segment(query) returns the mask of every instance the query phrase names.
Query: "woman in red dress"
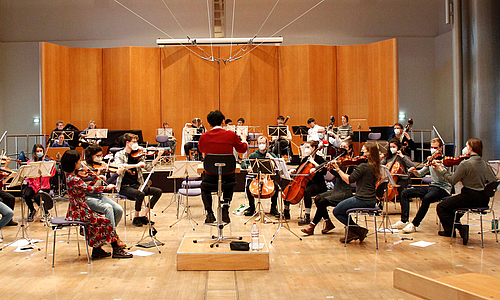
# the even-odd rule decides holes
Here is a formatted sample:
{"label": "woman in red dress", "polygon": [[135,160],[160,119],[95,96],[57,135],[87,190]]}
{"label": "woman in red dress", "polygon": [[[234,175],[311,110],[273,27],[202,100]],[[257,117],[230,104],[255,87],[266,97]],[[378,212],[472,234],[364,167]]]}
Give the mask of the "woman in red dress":
{"label": "woman in red dress", "polygon": [[97,258],[110,256],[112,254],[100,248],[107,243],[111,243],[113,250],[112,258],[131,258],[133,255],[124,251],[123,248],[118,245],[117,240],[118,237],[109,219],[97,214],[90,209],[85,202],[86,193],[98,193],[107,190],[113,189],[115,185],[110,185],[106,187],[102,186],[94,186],[88,185],[76,174],[81,166],[81,162],[80,153],[74,150],[68,150],[63,155],[61,161],[61,167],[66,172],[67,180],[67,189],[69,194],[70,200],[66,219],[88,222],[89,224],[86,229],[88,244],[93,248],[92,257]]}

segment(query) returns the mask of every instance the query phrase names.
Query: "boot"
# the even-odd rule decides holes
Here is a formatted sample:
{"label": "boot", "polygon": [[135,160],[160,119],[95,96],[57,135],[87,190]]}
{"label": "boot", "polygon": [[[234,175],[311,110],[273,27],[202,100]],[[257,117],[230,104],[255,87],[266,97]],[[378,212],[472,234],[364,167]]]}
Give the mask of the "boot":
{"label": "boot", "polygon": [[307,235],[312,235],[314,234],[314,230],[316,225],[315,224],[311,222],[310,224],[309,222],[309,227],[304,229],[301,229],[301,231]]}
{"label": "boot", "polygon": [[368,231],[368,229],[361,227],[353,227],[354,231],[358,234],[360,242],[361,243],[366,238]]}
{"label": "boot", "polygon": [[300,226],[307,225],[311,222],[310,218],[310,214],[305,214],[303,219],[298,222],[299,227]]}
{"label": "boot", "polygon": [[229,223],[230,223],[229,212],[229,205],[223,205],[222,210],[222,222]]}
{"label": "boot", "polygon": [[349,227],[347,235],[347,239],[345,239],[345,237],[340,238],[340,242],[343,243],[350,243],[351,241],[359,239],[360,237],[356,231],[355,231],[353,227]]}
{"label": "boot", "polygon": [[321,232],[323,233],[321,234],[327,234],[327,233],[335,228],[334,224],[332,223],[330,219],[327,219],[326,221],[325,219],[324,226]]}
{"label": "boot", "polygon": [[119,235],[115,236],[117,237],[117,240],[116,240],[119,247],[123,249],[127,248],[126,244],[117,236]]}
{"label": "boot", "polygon": [[107,252],[100,247],[94,247],[92,251],[92,253],[91,257],[94,259],[105,257],[107,257],[111,256],[111,253],[109,252]]}
{"label": "boot", "polygon": [[115,258],[132,258],[133,256],[132,254],[125,251],[122,248],[118,247],[113,247],[113,252],[112,257]]}
{"label": "boot", "polygon": [[285,219],[289,220],[291,218],[290,215],[290,210],[288,209],[284,209],[283,216]]}
{"label": "boot", "polygon": [[271,207],[269,214],[273,215],[274,216],[279,218],[280,213],[279,212],[277,209],[276,204],[272,204]]}

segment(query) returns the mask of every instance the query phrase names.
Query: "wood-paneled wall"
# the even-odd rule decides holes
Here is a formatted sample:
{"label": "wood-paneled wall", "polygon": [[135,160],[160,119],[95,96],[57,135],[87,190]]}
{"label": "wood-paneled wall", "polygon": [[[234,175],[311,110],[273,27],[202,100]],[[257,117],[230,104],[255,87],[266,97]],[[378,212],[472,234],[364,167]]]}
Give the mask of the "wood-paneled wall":
{"label": "wood-paneled wall", "polygon": [[[338,121],[341,114],[348,114],[352,120],[363,120],[371,126],[391,125],[397,120],[398,104],[397,41],[394,39],[368,45],[340,46],[299,45],[295,46],[263,46],[248,49],[242,58],[225,64],[207,61],[200,58],[201,50],[195,47],[166,47],[162,48],[128,47],[102,49],[70,48],[42,42],[42,107],[43,130],[47,133],[54,128],[55,122],[60,119],[84,129],[90,119],[96,120],[99,127],[114,129],[142,129],[145,140],[154,143],[157,128],[165,121],[169,122],[180,141],[181,128],[194,117],[200,117],[206,125],[206,114],[213,109],[221,109],[225,115],[235,121],[240,117],[244,117],[248,125],[259,125],[264,131],[267,125],[275,124],[277,115],[291,116],[288,125],[305,125],[308,118],[314,117],[319,125],[327,125],[332,114]],[[202,48],[215,57],[230,58],[240,48],[225,46]]]}

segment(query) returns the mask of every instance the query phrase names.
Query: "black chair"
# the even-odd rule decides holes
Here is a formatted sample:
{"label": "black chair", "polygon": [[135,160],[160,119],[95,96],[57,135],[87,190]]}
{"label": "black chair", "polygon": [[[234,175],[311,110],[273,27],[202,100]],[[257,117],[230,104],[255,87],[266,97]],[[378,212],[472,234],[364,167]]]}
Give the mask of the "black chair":
{"label": "black chair", "polygon": [[[452,226],[452,232],[455,232],[455,225],[458,225],[462,223],[456,221],[457,215],[459,214],[463,214],[467,215],[467,225],[469,225],[469,215],[472,214],[479,215],[480,219],[480,225],[481,243],[481,247],[484,248],[484,244],[483,235],[484,232],[483,227],[483,215],[490,213],[492,213],[492,222],[496,222],[495,213],[493,208],[494,204],[494,197],[498,186],[500,182],[499,179],[495,181],[491,182],[486,185],[484,191],[485,195],[490,198],[489,206],[483,207],[472,208],[468,208],[456,209],[454,217],[454,222]],[[496,228],[492,228],[495,234],[497,244],[498,242],[498,231]],[[449,242],[452,243],[453,241],[453,234]]]}
{"label": "black chair", "polygon": [[[73,227],[78,227],[83,229],[84,239],[85,244],[86,248],[87,258],[88,264],[90,264],[90,259],[87,240],[86,228],[89,224],[87,222],[71,220],[66,220],[65,217],[60,217],[50,218],[50,211],[54,205],[52,197],[48,194],[40,190],[39,195],[40,199],[46,212],[48,212],[45,217],[45,224],[47,227],[45,254],[44,260],[47,258],[47,254],[49,233],[49,228],[53,229],[53,234],[54,238],[53,243],[53,251],[52,268],[54,268],[55,262],[56,236],[57,236],[56,231],[66,227],[68,228],[68,242],[69,244],[70,228]],[[78,236],[79,236],[78,229],[76,235],[77,238],[78,254],[80,257],[80,249]]]}
{"label": "black chair", "polygon": [[203,190],[207,190],[213,193],[216,193],[218,198],[217,217],[217,224],[207,224],[205,225],[213,226],[218,228],[218,235],[214,236],[210,239],[195,240],[192,242],[196,243],[199,241],[215,241],[209,246],[212,247],[224,241],[241,240],[243,237],[223,237],[223,228],[228,224],[221,221],[222,216],[223,188],[233,188],[238,184],[235,182],[223,182],[222,177],[235,172],[236,166],[235,158],[233,154],[207,154],[204,160],[204,170],[206,172],[218,175],[218,183],[213,183],[202,181],[201,188]]}

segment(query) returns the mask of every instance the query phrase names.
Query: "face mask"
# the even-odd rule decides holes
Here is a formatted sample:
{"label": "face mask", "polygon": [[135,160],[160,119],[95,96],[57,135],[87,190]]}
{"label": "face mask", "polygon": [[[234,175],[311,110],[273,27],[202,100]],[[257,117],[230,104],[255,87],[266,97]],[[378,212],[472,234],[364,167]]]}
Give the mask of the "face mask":
{"label": "face mask", "polygon": [[94,160],[94,162],[98,163],[102,163],[102,159],[104,158],[100,157],[96,157]]}
{"label": "face mask", "polygon": [[323,133],[319,133],[318,135],[319,139],[323,139],[324,138],[324,134]]}
{"label": "face mask", "polygon": [[395,147],[391,147],[390,150],[392,154],[394,154],[399,150]]}
{"label": "face mask", "polygon": [[397,135],[400,135],[401,133],[401,129],[394,129],[394,133]]}
{"label": "face mask", "polygon": [[258,145],[259,149],[260,150],[262,151],[266,150],[267,146],[266,144],[260,144]]}
{"label": "face mask", "polygon": [[139,147],[138,143],[133,143],[131,147],[131,149],[134,151],[136,151],[140,148]]}
{"label": "face mask", "polygon": [[462,154],[464,155],[468,155],[469,154],[469,150],[467,146],[462,149]]}
{"label": "face mask", "polygon": [[36,155],[39,159],[40,158],[45,154],[42,152],[37,152]]}
{"label": "face mask", "polygon": [[438,151],[438,149],[431,149],[431,155],[435,155]]}
{"label": "face mask", "polygon": [[303,151],[303,155],[305,156],[309,156],[311,153],[311,149],[309,148],[304,148]]}

